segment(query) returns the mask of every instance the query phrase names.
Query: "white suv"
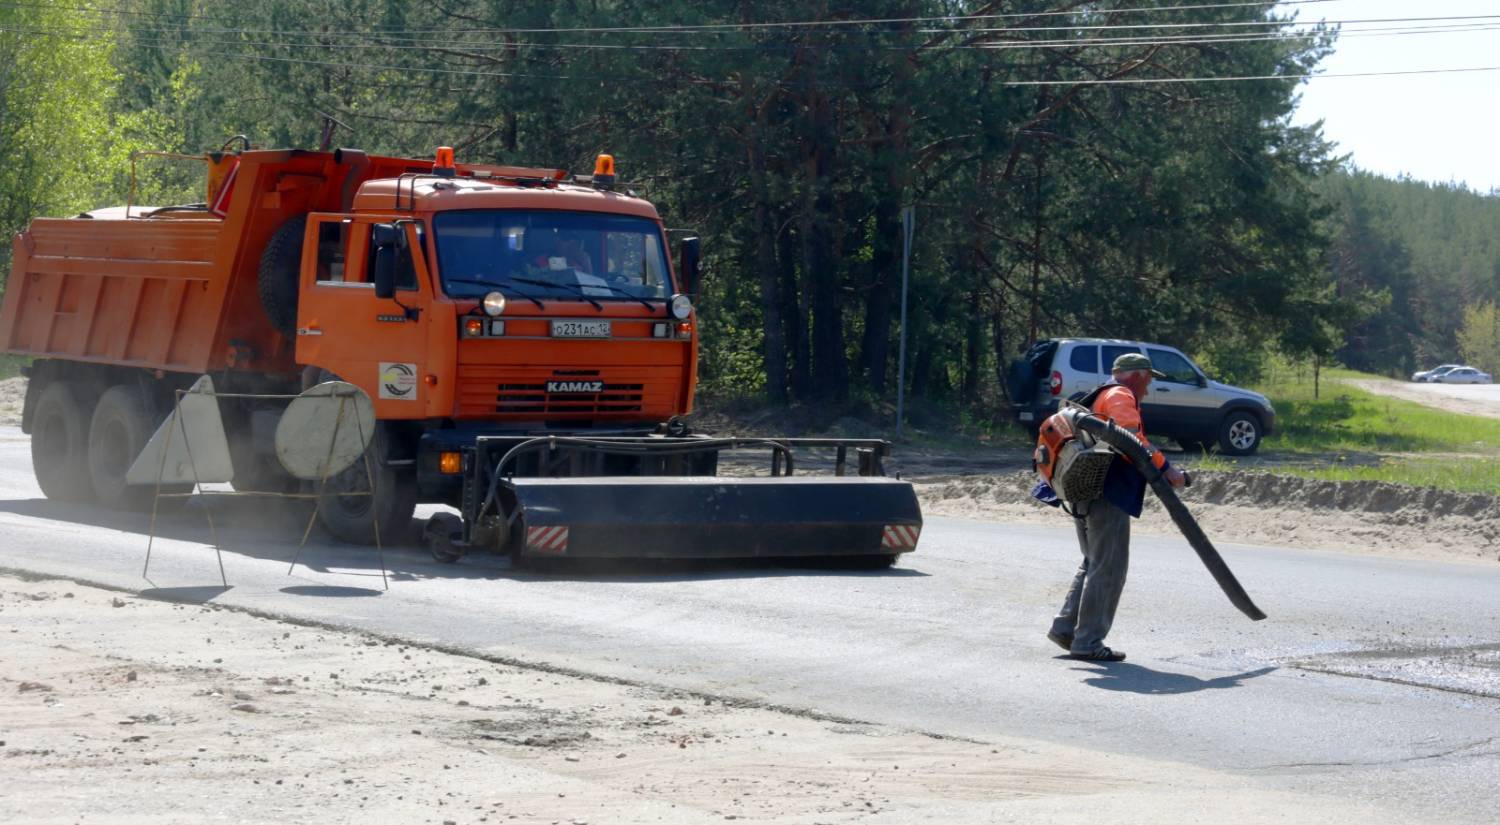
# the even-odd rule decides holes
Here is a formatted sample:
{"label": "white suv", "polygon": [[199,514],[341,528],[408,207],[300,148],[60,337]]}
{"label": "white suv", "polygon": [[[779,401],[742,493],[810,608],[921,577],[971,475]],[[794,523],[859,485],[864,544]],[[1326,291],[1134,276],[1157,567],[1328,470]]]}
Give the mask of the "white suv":
{"label": "white suv", "polygon": [[1261,394],[1210,380],[1189,358],[1173,347],[1145,342],[1104,339],[1067,338],[1038,341],[1021,360],[1011,364],[1009,387],[1018,422],[1034,430],[1046,416],[1056,410],[1060,399],[1078,397],[1110,379],[1110,369],[1116,357],[1126,353],[1144,353],[1167,378],[1154,380],[1141,406],[1147,435],[1170,438],[1191,452],[1215,446],[1228,455],[1247,455],[1256,452],[1262,439],[1274,430],[1275,412],[1269,400]]}

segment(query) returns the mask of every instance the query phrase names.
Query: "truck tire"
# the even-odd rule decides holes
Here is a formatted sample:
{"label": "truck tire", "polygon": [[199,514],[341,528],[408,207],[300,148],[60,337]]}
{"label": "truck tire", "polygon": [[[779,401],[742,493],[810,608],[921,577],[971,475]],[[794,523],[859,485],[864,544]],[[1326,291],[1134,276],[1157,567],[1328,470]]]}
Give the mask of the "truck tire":
{"label": "truck tire", "polygon": [[364,461],[359,460],[351,467],[327,480],[327,486],[319,501],[319,521],[330,535],[341,541],[354,544],[372,545],[376,543],[376,522],[381,545],[393,544],[405,539],[411,527],[416,503],[417,487],[413,473],[380,466],[372,454],[370,468],[375,477],[376,495],[367,495],[369,482]]}
{"label": "truck tire", "polygon": [[291,334],[295,329],[297,320],[299,283],[303,241],[307,222],[306,216],[302,215],[288,221],[276,230],[265,246],[259,266],[257,285],[263,308],[272,324],[283,334]]}
{"label": "truck tire", "polygon": [[1234,411],[1227,414],[1221,423],[1218,441],[1222,454],[1238,456],[1253,454],[1258,449],[1262,436],[1262,426],[1259,420],[1254,414],[1244,411]]}
{"label": "truck tire", "polygon": [[146,400],[139,389],[124,384],[111,387],[101,397],[93,412],[88,433],[87,465],[93,493],[97,501],[105,506],[118,509],[141,509],[150,503],[155,491],[152,486],[126,484],[126,473],[153,433],[153,421]]}
{"label": "truck tire", "polygon": [[84,400],[87,395],[81,387],[70,381],[51,381],[41,389],[34,409],[31,433],[31,452],[35,477],[44,495],[50,500],[70,502],[87,502],[93,494],[89,472],[88,447],[91,410]]}

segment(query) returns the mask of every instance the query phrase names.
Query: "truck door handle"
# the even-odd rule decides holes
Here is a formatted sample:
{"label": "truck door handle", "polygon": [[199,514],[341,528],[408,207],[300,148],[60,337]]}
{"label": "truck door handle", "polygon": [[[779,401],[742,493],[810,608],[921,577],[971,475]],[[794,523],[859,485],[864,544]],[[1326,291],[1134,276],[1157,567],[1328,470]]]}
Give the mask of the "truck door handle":
{"label": "truck door handle", "polygon": [[321,329],[314,327],[302,327],[297,329],[297,336],[321,336],[322,332]]}
{"label": "truck door handle", "polygon": [[1154,391],[1159,392],[1168,392],[1172,391],[1168,388],[1162,387],[1164,388],[1158,388]]}

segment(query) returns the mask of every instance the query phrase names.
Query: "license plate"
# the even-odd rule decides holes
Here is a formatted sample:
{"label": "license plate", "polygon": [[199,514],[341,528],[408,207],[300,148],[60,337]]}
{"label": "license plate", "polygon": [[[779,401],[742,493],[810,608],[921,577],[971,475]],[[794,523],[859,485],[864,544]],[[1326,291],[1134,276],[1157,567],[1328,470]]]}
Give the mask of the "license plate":
{"label": "license plate", "polygon": [[588,321],[554,320],[551,323],[551,337],[584,338],[608,338],[612,336],[611,321]]}
{"label": "license plate", "polygon": [[1023,411],[1018,414],[1018,420],[1025,422],[1030,422],[1034,420],[1034,414],[1028,411]]}

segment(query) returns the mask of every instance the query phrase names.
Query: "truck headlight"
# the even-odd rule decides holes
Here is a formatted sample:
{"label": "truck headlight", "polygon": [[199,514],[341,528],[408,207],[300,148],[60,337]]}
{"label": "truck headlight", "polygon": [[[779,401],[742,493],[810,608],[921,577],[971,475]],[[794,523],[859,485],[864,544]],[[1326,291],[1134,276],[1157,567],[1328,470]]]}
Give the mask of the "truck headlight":
{"label": "truck headlight", "polygon": [[672,297],[670,304],[671,313],[676,318],[680,320],[686,320],[690,315],[692,311],[692,305],[690,300],[687,295],[681,294],[677,294]]}
{"label": "truck headlight", "polygon": [[482,306],[485,313],[492,317],[499,316],[504,312],[507,302],[507,300],[503,294],[497,291],[493,291],[486,294],[482,300]]}

